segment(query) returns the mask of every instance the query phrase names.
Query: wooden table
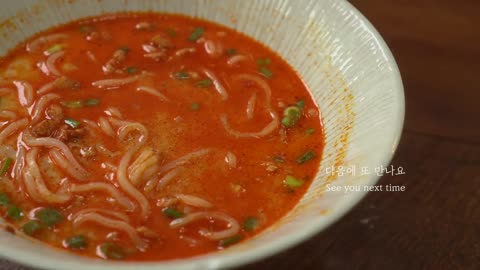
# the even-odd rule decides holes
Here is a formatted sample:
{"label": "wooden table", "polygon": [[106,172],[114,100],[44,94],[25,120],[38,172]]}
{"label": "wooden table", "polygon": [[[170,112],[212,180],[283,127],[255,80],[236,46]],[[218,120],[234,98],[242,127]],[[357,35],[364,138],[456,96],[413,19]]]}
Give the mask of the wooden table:
{"label": "wooden table", "polygon": [[[420,0],[416,1],[398,0],[350,0],[353,4],[369,18],[385,38],[397,60],[404,80],[407,109],[405,128],[400,146],[392,164],[405,167],[406,175],[382,178],[379,184],[406,185],[406,192],[372,192],[351,212],[331,227],[310,240],[286,252],[240,269],[255,270],[328,269],[335,270],[374,269],[387,270],[406,269],[480,269],[480,49],[480,0]],[[21,270],[27,269],[11,263],[0,261],[0,269]]]}

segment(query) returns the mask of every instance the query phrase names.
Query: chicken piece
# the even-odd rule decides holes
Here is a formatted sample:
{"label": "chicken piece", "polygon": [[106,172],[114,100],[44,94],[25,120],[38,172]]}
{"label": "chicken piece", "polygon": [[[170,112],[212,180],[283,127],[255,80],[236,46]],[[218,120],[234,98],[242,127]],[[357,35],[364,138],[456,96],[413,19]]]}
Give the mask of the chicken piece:
{"label": "chicken piece", "polygon": [[174,47],[172,42],[168,37],[166,34],[159,34],[155,36],[154,36],[149,44],[158,49],[170,49]]}
{"label": "chicken piece", "polygon": [[83,137],[86,133],[86,129],[82,128],[77,128],[75,129],[63,123],[64,119],[63,109],[57,104],[52,104],[46,109],[46,113],[47,119],[42,120],[31,128],[31,132],[33,136],[38,137],[51,137],[56,138],[64,142],[66,142],[72,139],[77,139]]}
{"label": "chicken piece", "polygon": [[64,118],[63,110],[62,107],[56,104],[53,104],[49,106],[46,111],[46,114],[49,119],[49,120],[53,120],[58,123],[62,123],[61,122]]}
{"label": "chicken piece", "polygon": [[143,47],[146,52],[145,57],[148,57],[158,61],[167,59],[167,52],[168,50],[173,48],[174,46],[171,40],[164,34],[159,34],[155,36],[154,36],[149,43],[144,45]]}
{"label": "chicken piece", "polygon": [[61,141],[66,142],[67,142],[73,139],[78,139],[82,137],[86,134],[86,129],[82,128],[80,128],[74,129],[69,126],[65,124],[63,124],[55,130],[51,136]]}
{"label": "chicken piece", "polygon": [[36,137],[50,137],[54,133],[57,128],[58,124],[57,122],[49,119],[46,119],[41,121],[37,124],[32,127],[31,130],[32,135]]}
{"label": "chicken piece", "polygon": [[36,137],[51,137],[61,124],[64,117],[62,108],[58,105],[54,104],[49,106],[46,110],[47,119],[42,120],[31,128],[32,135]]}
{"label": "chicken piece", "polygon": [[105,65],[102,68],[106,75],[107,74],[111,74],[117,71],[121,71],[121,66],[126,59],[127,54],[127,50],[120,49],[115,51],[111,59],[109,59]]}

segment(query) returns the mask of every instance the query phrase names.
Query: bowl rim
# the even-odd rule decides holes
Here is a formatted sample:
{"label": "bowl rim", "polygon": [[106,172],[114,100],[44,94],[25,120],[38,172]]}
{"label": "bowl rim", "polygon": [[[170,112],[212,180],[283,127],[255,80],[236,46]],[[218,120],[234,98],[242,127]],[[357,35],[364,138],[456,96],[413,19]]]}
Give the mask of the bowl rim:
{"label": "bowl rim", "polygon": [[[189,261],[182,259],[154,262],[106,262],[93,260],[86,262],[72,261],[60,262],[46,258],[41,255],[21,250],[11,249],[6,245],[0,245],[0,256],[4,258],[23,265],[43,269],[57,269],[61,270],[82,269],[86,267],[91,270],[125,270],[136,269],[155,270],[162,269],[167,270],[172,269],[222,269],[242,266],[274,255],[289,249],[314,236],[338,221],[365,197],[368,191],[361,190],[360,192],[350,193],[349,199],[341,201],[327,220],[315,220],[298,232],[271,241],[252,250],[243,251],[239,253],[222,254],[222,258],[213,258],[191,257]],[[403,83],[398,66],[388,45],[374,26],[354,5],[345,0],[338,3],[355,15],[357,20],[362,21],[364,28],[370,32],[374,41],[382,52],[385,59],[392,71],[390,75],[394,85],[392,89],[396,99],[396,116],[391,149],[385,150],[381,158],[383,166],[388,166],[397,150],[404,126],[405,110],[405,100]],[[379,181],[380,176],[375,175],[369,177],[367,184],[374,185]]]}

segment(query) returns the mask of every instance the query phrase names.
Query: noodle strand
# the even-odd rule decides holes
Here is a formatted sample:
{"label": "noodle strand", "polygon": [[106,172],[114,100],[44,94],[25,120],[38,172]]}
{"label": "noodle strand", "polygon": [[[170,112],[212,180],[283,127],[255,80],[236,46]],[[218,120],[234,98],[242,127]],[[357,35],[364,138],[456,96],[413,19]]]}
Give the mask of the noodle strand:
{"label": "noodle strand", "polygon": [[5,143],[3,142],[7,139],[6,138],[15,133],[20,131],[25,128],[28,124],[28,120],[26,118],[13,122],[5,127],[0,133],[0,144]]}
{"label": "noodle strand", "polygon": [[77,216],[73,221],[73,226],[77,227],[87,222],[94,222],[103,226],[125,232],[140,251],[144,251],[148,246],[146,242],[140,237],[136,231],[131,225],[124,221],[119,220],[115,220],[111,218],[108,218],[96,213],[90,212],[92,213],[85,213]]}
{"label": "noodle strand", "polygon": [[240,226],[237,221],[233,218],[223,213],[217,212],[198,212],[189,214],[181,218],[178,218],[170,222],[170,228],[178,228],[184,226],[201,219],[216,219],[221,220],[227,223],[227,229],[221,231],[213,232],[207,229],[202,228],[198,231],[201,235],[211,240],[219,240],[231,237],[237,234],[240,230]]}
{"label": "noodle strand", "polygon": [[118,203],[124,207],[129,211],[133,211],[135,207],[135,206],[132,201],[127,198],[118,191],[113,185],[101,182],[93,182],[95,183],[90,183],[79,185],[72,185],[70,188],[71,192],[75,193],[79,193],[95,191],[102,191],[107,193],[111,195]]}

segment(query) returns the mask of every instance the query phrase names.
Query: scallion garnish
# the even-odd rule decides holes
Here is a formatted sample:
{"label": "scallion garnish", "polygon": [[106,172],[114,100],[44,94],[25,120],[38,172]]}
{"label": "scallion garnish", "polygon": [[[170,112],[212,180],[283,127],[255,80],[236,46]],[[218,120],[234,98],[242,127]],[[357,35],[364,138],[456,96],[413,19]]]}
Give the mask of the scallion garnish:
{"label": "scallion garnish", "polygon": [[164,215],[169,218],[174,219],[180,218],[184,216],[184,213],[174,208],[169,207],[165,209],[164,208],[163,213]]}
{"label": "scallion garnish", "polygon": [[95,99],[86,99],[88,100],[84,100],[86,101],[84,102],[87,107],[91,107],[99,105],[100,101],[101,100]]}
{"label": "scallion garnish", "polygon": [[8,157],[7,157],[4,162],[0,170],[0,176],[4,176],[6,175],[11,164],[13,160],[12,158]]}
{"label": "scallion garnish", "polygon": [[258,218],[254,217],[249,217],[245,219],[243,226],[244,230],[250,232],[256,230],[258,226]]}
{"label": "scallion garnish", "polygon": [[126,69],[127,73],[132,74],[136,73],[138,70],[138,68],[134,67],[129,67]]}
{"label": "scallion garnish", "polygon": [[309,150],[297,158],[296,162],[299,164],[303,164],[315,158],[316,156],[315,152],[311,150]]}
{"label": "scallion garnish", "polygon": [[200,88],[205,88],[209,87],[213,85],[213,81],[209,79],[204,79],[206,80],[202,80],[196,83],[196,86]]}
{"label": "scallion garnish", "polygon": [[61,51],[65,46],[62,44],[56,44],[54,45],[48,49],[47,50],[48,54],[52,54],[56,52]]}
{"label": "scallion garnish", "polygon": [[265,76],[265,77],[270,79],[271,78],[273,77],[273,74],[267,67],[263,66],[264,67],[260,67],[259,72]]}
{"label": "scallion garnish", "polygon": [[64,120],[64,123],[75,129],[79,127],[81,124],[81,122],[73,119],[68,118]]}
{"label": "scallion garnish", "polygon": [[11,204],[7,206],[7,216],[12,219],[15,220],[19,220],[23,218],[23,213],[20,208],[14,205]]}
{"label": "scallion garnish", "polygon": [[9,196],[5,193],[1,192],[3,193],[0,193],[0,206],[5,206],[9,204],[11,200],[10,200]]}
{"label": "scallion garnish", "polygon": [[204,28],[200,27],[196,27],[198,28],[195,28],[191,35],[189,36],[188,40],[192,42],[194,42],[198,40],[203,34],[204,32]]}
{"label": "scallion garnish", "polygon": [[81,100],[76,100],[72,101],[61,101],[60,104],[65,107],[75,109],[79,108],[83,108],[84,106],[83,101]]}
{"label": "scallion garnish", "polygon": [[270,58],[262,58],[257,60],[257,64],[259,68],[259,72],[265,76],[265,77],[270,79],[271,78],[273,77],[273,74],[270,69],[267,68],[272,62]]}
{"label": "scallion garnish", "polygon": [[32,236],[38,231],[42,228],[42,226],[38,221],[32,220],[30,221],[29,221],[22,226],[22,229],[25,234]]}
{"label": "scallion garnish", "polygon": [[177,32],[173,29],[172,28],[169,28],[165,29],[165,31],[168,35],[172,37],[176,37],[177,36]]}
{"label": "scallion garnish", "polygon": [[272,62],[270,58],[262,58],[257,60],[257,65],[260,66],[266,66],[271,64]]}
{"label": "scallion garnish", "polygon": [[303,109],[305,106],[305,101],[304,99],[300,99],[297,103],[297,107],[301,109]]}
{"label": "scallion garnish", "polygon": [[227,49],[225,52],[226,54],[231,56],[237,54],[237,50],[233,48],[229,48],[231,49]]}
{"label": "scallion garnish", "polygon": [[44,208],[35,213],[35,215],[41,222],[49,227],[51,227],[55,225],[64,220],[64,216],[57,210],[52,208]]}
{"label": "scallion garnish", "polygon": [[198,111],[200,108],[200,104],[198,103],[193,103],[191,106],[191,110],[194,111]]}
{"label": "scallion garnish", "polygon": [[99,246],[100,251],[105,257],[109,259],[120,260],[125,258],[126,256],[125,251],[119,246],[113,243],[108,242]]}
{"label": "scallion garnish", "polygon": [[77,236],[73,236],[66,239],[65,242],[66,246],[71,249],[78,249],[85,248],[86,246],[86,238],[82,235],[75,235]]}
{"label": "scallion garnish", "polygon": [[240,235],[236,235],[225,239],[223,239],[219,241],[219,245],[222,247],[227,247],[237,243],[241,241],[244,238]]}
{"label": "scallion garnish", "polygon": [[315,133],[315,129],[313,128],[308,128],[305,132],[306,135],[309,136]]}
{"label": "scallion garnish", "polygon": [[173,75],[176,79],[181,80],[186,80],[190,79],[190,77],[189,73],[188,73],[184,71],[178,71],[180,72],[175,72]]}
{"label": "scallion garnish", "polygon": [[285,163],[285,159],[281,156],[274,156],[273,159],[275,162],[281,163]]}
{"label": "scallion garnish", "polygon": [[60,104],[65,107],[69,108],[74,109],[82,108],[86,106],[89,107],[97,106],[100,102],[98,99],[89,99],[85,100],[79,100],[65,101],[61,101]]}
{"label": "scallion garnish", "polygon": [[292,189],[295,189],[300,187],[303,186],[304,182],[303,180],[295,178],[295,177],[289,175],[283,181],[286,186]]}
{"label": "scallion garnish", "polygon": [[299,120],[301,116],[301,110],[296,106],[289,106],[291,107],[287,107],[284,111],[284,116],[282,120],[282,125],[289,128],[295,126]]}

